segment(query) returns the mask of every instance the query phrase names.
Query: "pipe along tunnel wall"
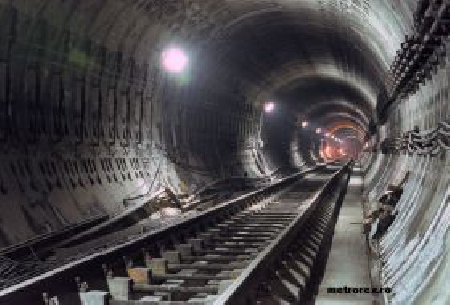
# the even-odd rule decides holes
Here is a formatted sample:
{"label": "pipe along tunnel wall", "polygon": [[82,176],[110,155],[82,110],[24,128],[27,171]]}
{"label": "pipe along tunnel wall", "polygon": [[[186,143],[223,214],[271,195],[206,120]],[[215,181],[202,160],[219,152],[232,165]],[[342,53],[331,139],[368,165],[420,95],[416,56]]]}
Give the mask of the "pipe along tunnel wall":
{"label": "pipe along tunnel wall", "polygon": [[[389,68],[406,35],[411,33],[418,2],[414,1],[292,1],[159,1],[145,2],[122,0],[92,1],[2,1],[0,9],[0,246],[9,246],[96,216],[117,214],[125,209],[124,199],[155,191],[164,184],[177,192],[191,192],[214,180],[234,176],[262,177],[281,167],[294,168],[305,162],[310,166],[321,161],[320,138],[300,127],[303,119],[316,127],[331,128],[344,122],[367,133],[371,122],[377,123],[377,94],[384,88]],[[377,150],[363,154],[367,208],[371,208],[386,186],[409,169],[412,173],[399,206],[399,216],[381,245],[384,264],[381,281],[400,292],[391,297],[394,303],[408,302],[441,304],[450,298],[442,287],[448,286],[448,230],[448,150],[435,155],[386,155]],[[448,52],[444,52],[429,79],[424,79],[413,94],[401,98],[389,108],[385,125],[380,126],[371,141],[376,149],[386,137],[396,137],[418,125],[423,132],[449,119],[448,84]],[[170,75],[160,67],[160,53],[171,43],[183,45],[192,54],[189,72],[182,76]],[[265,100],[278,98],[279,106],[273,116],[264,115],[261,108]]]}

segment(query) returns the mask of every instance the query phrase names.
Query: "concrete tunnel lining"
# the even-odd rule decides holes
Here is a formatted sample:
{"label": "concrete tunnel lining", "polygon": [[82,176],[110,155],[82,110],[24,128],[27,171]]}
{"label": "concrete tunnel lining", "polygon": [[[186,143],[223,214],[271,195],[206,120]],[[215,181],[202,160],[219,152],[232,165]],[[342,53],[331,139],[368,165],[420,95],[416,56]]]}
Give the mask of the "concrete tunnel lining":
{"label": "concrete tunnel lining", "polygon": [[[323,128],[330,128],[346,119],[365,132],[369,132],[369,123],[378,121],[375,110],[378,92],[384,88],[389,66],[406,35],[411,32],[416,1],[289,1],[283,0],[261,1],[133,1],[129,0],[69,1],[45,0],[37,2],[2,0],[0,4],[0,246],[10,246],[95,216],[117,214],[125,209],[124,199],[156,190],[165,184],[178,192],[191,193],[214,180],[237,176],[262,177],[282,167],[292,170],[302,163],[313,165],[317,156],[320,138],[315,135],[306,135],[296,122],[300,116]],[[448,188],[448,153],[425,162],[418,156],[385,156],[378,152],[365,152],[366,192],[373,201],[399,172],[413,171],[415,178],[407,188],[419,187],[424,192],[408,198],[418,206],[430,202],[430,208],[422,207],[400,227],[405,233],[403,247],[432,227],[430,220],[437,213]],[[426,81],[415,95],[402,100],[390,111],[388,121],[374,136],[375,144],[418,126],[424,131],[449,118],[448,97],[448,64],[444,63],[432,79]],[[189,69],[184,76],[170,75],[160,67],[160,55],[168,45],[178,45],[189,54]],[[448,269],[446,261],[438,261],[447,267],[433,271],[434,279],[420,285],[417,280],[411,285],[421,291],[413,296],[417,303],[447,297],[437,288],[448,281],[441,273]],[[273,99],[277,105],[273,115],[263,113],[263,103]],[[405,271],[393,285],[404,286],[413,275]],[[408,299],[403,294],[392,298],[396,303]],[[427,262],[430,269],[438,265],[437,261]],[[439,235],[440,243],[448,239],[447,235]],[[440,251],[448,254],[444,243]]]}

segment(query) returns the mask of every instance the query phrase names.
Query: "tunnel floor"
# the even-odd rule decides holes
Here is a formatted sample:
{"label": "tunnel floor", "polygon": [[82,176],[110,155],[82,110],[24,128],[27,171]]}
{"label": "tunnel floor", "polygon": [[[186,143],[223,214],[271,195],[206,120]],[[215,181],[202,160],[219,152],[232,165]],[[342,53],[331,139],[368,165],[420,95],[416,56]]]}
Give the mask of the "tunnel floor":
{"label": "tunnel floor", "polygon": [[365,287],[370,288],[371,284],[369,269],[368,247],[362,231],[363,210],[362,209],[362,179],[356,167],[350,179],[347,193],[340,212],[336,226],[331,248],[329,255],[323,280],[319,289],[319,293],[316,299],[316,305],[359,304],[357,305],[372,304],[372,294],[358,293],[329,293],[328,288],[340,288],[349,287],[361,288]]}

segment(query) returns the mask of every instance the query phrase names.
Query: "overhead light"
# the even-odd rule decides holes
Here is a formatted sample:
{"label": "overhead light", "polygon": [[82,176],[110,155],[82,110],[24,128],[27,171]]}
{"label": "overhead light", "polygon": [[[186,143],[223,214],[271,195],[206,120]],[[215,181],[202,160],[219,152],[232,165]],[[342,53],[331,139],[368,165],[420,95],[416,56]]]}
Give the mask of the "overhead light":
{"label": "overhead light", "polygon": [[272,102],[268,102],[264,104],[264,110],[266,113],[270,113],[274,111],[275,107],[275,104]]}
{"label": "overhead light", "polygon": [[186,54],[181,48],[175,47],[170,47],[162,52],[161,58],[161,62],[164,69],[169,72],[174,73],[182,73],[186,68],[189,60],[187,55]]}
{"label": "overhead light", "polygon": [[302,123],[302,127],[305,128],[307,127],[309,123],[307,121],[303,121]]}
{"label": "overhead light", "polygon": [[316,133],[319,134],[323,131],[322,130],[321,128],[316,128]]}
{"label": "overhead light", "polygon": [[[328,138],[332,137],[330,136],[332,135],[328,132],[324,135]],[[334,137],[333,136],[333,138],[334,138]]]}

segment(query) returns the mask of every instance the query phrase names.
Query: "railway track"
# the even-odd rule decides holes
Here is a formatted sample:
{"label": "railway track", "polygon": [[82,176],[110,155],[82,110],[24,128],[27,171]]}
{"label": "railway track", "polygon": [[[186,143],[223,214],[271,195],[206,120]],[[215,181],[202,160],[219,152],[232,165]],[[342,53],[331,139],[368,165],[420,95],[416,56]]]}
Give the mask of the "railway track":
{"label": "railway track", "polygon": [[276,183],[219,205],[192,217],[137,237],[131,240],[85,257],[0,291],[0,304],[90,304],[95,305],[118,304],[240,304],[257,303],[264,304],[293,303],[312,298],[321,275],[339,206],[345,191],[351,164],[338,167],[319,167],[290,176]]}

